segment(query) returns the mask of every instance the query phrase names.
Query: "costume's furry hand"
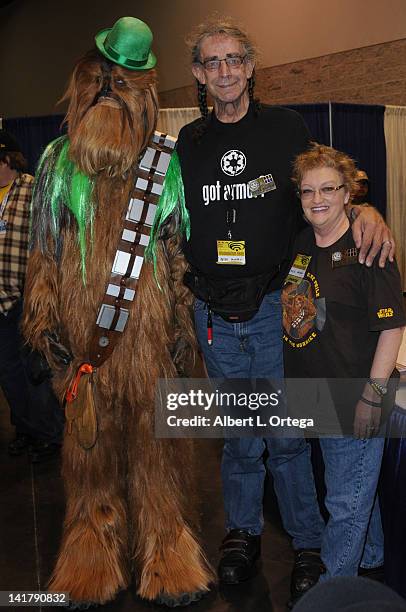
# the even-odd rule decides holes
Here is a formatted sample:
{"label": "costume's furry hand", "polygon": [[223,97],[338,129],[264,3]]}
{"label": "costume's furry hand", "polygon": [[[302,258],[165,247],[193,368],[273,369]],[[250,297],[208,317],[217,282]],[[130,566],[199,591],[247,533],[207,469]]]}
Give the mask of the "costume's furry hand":
{"label": "costume's furry hand", "polygon": [[52,371],[45,356],[41,351],[33,349],[29,345],[25,345],[23,352],[25,357],[26,367],[26,372],[30,383],[36,386],[41,384],[46,380],[52,377]]}
{"label": "costume's furry hand", "polygon": [[69,350],[59,341],[59,337],[56,332],[43,332],[49,342],[49,349],[53,356],[55,360],[61,365],[68,366],[73,359],[73,356]]}
{"label": "costume's furry hand", "polygon": [[195,349],[185,337],[179,336],[176,341],[174,346],[171,352],[171,356],[179,377],[191,377],[191,370],[195,363]]}
{"label": "costume's furry hand", "polygon": [[[178,233],[180,222],[180,217],[179,210],[175,208],[175,210],[162,224],[160,228],[159,239],[164,241],[168,240],[173,237]],[[180,244],[179,249],[180,251]]]}

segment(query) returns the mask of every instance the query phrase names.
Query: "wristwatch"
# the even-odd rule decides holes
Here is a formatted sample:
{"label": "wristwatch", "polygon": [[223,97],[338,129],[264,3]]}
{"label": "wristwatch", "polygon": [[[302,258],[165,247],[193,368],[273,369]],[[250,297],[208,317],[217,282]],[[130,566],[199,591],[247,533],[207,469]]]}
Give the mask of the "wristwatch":
{"label": "wristwatch", "polygon": [[368,379],[368,383],[372,388],[380,397],[384,397],[386,395],[387,391],[387,387],[381,384],[380,383],[373,379]]}

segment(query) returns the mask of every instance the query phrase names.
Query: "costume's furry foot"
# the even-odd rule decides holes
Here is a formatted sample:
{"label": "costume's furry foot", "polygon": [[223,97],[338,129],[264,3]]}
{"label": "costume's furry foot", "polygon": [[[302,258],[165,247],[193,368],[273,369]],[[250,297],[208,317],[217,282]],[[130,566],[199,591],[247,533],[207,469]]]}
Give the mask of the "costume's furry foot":
{"label": "costume's furry foot", "polygon": [[[66,530],[55,568],[48,587],[49,592],[68,592],[74,605],[103,604],[114,599],[121,590],[127,588],[129,581],[129,577],[123,552],[124,545],[120,538],[119,530],[115,528],[118,521],[108,520],[115,514],[108,515],[105,509],[99,524],[99,528],[95,529],[90,521],[77,521],[71,524],[69,530]],[[88,609],[85,607],[72,607],[72,609]]]}
{"label": "costume's furry foot", "polygon": [[98,607],[99,604],[95,602],[77,601],[71,600],[67,606],[66,605],[66,609],[71,610],[78,610],[80,611],[85,610],[89,610],[87,609]]}
{"label": "costume's furry foot", "polygon": [[214,579],[213,573],[195,537],[187,526],[182,526],[176,539],[170,538],[166,539],[160,538],[155,534],[151,534],[148,544],[148,554],[145,559],[141,574],[137,594],[142,598],[171,607],[186,605],[200,598],[204,592],[209,591],[209,585]]}
{"label": "costume's furry foot", "polygon": [[194,592],[186,593],[182,593],[176,596],[170,595],[165,593],[161,593],[154,601],[155,604],[164,605],[171,608],[185,606],[198,601],[208,592],[206,591],[196,591]]}

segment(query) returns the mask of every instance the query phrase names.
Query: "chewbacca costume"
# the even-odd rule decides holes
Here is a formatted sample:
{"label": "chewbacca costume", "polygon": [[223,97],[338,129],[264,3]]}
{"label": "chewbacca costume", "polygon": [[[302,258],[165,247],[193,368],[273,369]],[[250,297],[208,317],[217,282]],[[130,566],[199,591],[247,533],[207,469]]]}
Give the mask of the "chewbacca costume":
{"label": "chewbacca costume", "polygon": [[[50,591],[68,591],[75,607],[107,602],[130,583],[131,571],[135,569],[139,596],[168,605],[186,605],[206,592],[212,575],[191,526],[194,515],[191,505],[192,448],[190,440],[154,439],[154,395],[157,378],[175,377],[194,356],[194,334],[189,314],[190,296],[181,282],[186,263],[179,251],[178,224],[185,224],[185,211],[157,214],[165,224],[165,239],[150,241],[154,265],[145,261],[138,281],[125,275],[118,284],[125,290],[135,290],[135,300],[125,302],[129,316],[123,333],[105,331],[103,337],[115,347],[110,357],[98,368],[94,339],[97,316],[108,286],[113,262],[131,198],[154,202],[154,172],[140,174],[139,159],[151,146],[158,113],[156,88],[155,59],[150,50],[152,35],[147,25],[134,18],[121,18],[112,28],[97,34],[95,48],[76,64],[66,96],[70,101],[67,115],[68,135],[50,143],[40,162],[33,199],[32,251],[26,281],[24,331],[27,340],[46,357],[52,369],[54,388],[60,400],[69,399],[63,450],[63,475],[66,492],[66,513],[61,546],[49,587]],[[139,189],[139,178],[142,174],[148,184],[143,193]],[[165,146],[164,138],[154,138],[159,141],[152,153]],[[136,231],[150,234],[141,221]],[[143,254],[142,240],[135,253]]]}

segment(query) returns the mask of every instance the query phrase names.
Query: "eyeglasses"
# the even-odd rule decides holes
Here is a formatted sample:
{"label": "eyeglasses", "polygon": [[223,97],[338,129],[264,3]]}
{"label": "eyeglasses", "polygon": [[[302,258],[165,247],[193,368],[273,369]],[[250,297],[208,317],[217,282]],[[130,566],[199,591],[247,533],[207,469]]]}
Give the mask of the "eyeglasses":
{"label": "eyeglasses", "polygon": [[315,190],[315,189],[306,188],[297,190],[297,195],[303,200],[312,200],[315,196],[317,191],[323,199],[331,199],[335,194],[346,185],[342,184],[336,187],[332,186],[325,186]]}
{"label": "eyeglasses", "polygon": [[228,56],[224,58],[218,59],[219,58],[213,59],[209,59],[199,63],[203,66],[205,70],[210,71],[216,71],[220,69],[221,62],[225,61],[228,67],[232,69],[240,67],[246,58],[246,55],[243,56],[239,55],[234,55],[232,56]]}

